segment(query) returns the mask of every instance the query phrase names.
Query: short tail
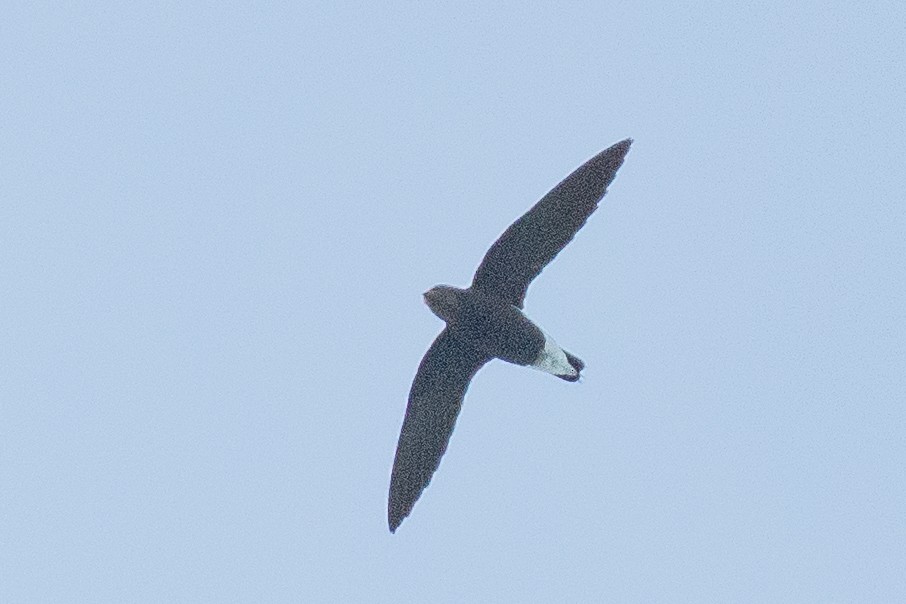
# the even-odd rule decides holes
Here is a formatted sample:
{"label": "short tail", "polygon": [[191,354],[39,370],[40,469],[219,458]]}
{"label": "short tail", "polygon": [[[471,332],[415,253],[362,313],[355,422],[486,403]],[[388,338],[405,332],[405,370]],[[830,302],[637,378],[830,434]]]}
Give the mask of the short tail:
{"label": "short tail", "polygon": [[580,373],[584,369],[585,365],[582,360],[568,352],[564,351],[568,362],[576,370],[574,375],[566,374],[568,375],[556,375],[560,378],[570,382],[575,382],[579,380],[581,376]]}

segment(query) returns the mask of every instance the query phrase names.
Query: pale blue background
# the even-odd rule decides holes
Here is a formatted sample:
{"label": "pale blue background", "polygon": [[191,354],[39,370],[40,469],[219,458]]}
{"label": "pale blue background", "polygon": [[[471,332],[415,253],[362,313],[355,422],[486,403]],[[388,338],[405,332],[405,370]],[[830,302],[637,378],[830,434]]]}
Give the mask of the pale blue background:
{"label": "pale blue background", "polygon": [[[906,141],[906,9],[902,2],[783,2],[759,3],[519,3],[427,8],[417,3],[73,3],[6,2],[0,14],[0,397],[0,602],[889,602],[906,600]],[[589,366],[579,386],[498,362],[478,373],[437,478],[395,536],[386,529],[385,506],[390,467],[411,377],[441,323],[422,305],[421,292],[440,281],[465,286],[489,243],[557,181],[593,154],[628,135],[636,141],[601,210],[531,289],[526,311]]]}

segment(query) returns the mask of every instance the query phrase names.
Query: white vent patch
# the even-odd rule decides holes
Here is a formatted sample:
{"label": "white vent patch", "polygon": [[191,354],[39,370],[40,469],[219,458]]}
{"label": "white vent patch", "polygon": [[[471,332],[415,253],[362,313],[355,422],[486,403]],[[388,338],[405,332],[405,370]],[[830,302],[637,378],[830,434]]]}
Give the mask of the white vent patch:
{"label": "white vent patch", "polygon": [[542,331],[545,338],[545,345],[535,362],[530,365],[531,367],[557,376],[564,375],[574,377],[578,375],[577,370],[569,363],[563,350],[550,336]]}

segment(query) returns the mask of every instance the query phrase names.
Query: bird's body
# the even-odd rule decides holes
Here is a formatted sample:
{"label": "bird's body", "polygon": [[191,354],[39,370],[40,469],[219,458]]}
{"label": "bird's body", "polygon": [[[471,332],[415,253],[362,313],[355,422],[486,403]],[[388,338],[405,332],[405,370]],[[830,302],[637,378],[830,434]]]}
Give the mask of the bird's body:
{"label": "bird's body", "polygon": [[392,533],[408,514],[435,472],[448,443],[468,385],[475,373],[486,363],[495,358],[544,371],[571,382],[579,380],[584,363],[563,349],[523,313],[522,308],[528,285],[573,237],[596,208],[628,151],[631,141],[627,139],[603,151],[578,168],[507,229],[488,251],[476,272],[470,287],[463,289],[445,285],[436,286],[424,294],[426,305],[447,324],[423,358],[411,387],[407,409],[396,452],[388,502],[388,522]]}
{"label": "bird's body", "polygon": [[514,364],[533,367],[570,381],[578,380],[581,366],[577,367],[569,362],[570,355],[561,349],[552,338],[533,322],[517,307],[508,301],[472,288],[462,289],[441,284],[425,293],[426,303],[437,316],[446,322],[451,332],[457,339],[492,358],[497,358]]}

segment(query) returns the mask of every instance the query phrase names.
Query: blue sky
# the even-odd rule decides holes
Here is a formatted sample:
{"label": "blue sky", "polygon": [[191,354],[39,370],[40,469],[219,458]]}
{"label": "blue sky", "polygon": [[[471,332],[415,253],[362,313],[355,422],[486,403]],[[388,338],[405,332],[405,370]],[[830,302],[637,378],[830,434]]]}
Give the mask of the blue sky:
{"label": "blue sky", "polygon": [[[906,378],[906,141],[906,8],[896,2],[534,4],[496,3],[438,9],[409,4],[9,3],[0,12],[0,279],[0,565],[3,602],[347,602],[351,601],[888,602],[906,599]],[[422,304],[421,293],[438,282],[465,286],[489,244],[516,218],[581,162],[625,136],[636,140],[601,209],[531,288],[525,310],[588,367],[579,385],[494,361],[473,381],[447,455],[429,488],[395,536],[386,529],[386,494],[396,441],[414,369],[442,324]]]}

